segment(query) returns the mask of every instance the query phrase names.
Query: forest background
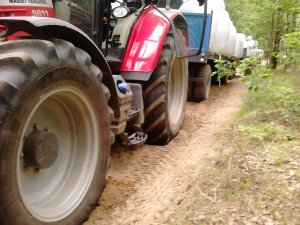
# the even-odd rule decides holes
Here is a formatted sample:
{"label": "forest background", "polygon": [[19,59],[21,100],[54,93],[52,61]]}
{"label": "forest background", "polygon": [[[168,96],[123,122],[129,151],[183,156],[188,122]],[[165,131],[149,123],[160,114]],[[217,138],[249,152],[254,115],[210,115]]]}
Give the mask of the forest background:
{"label": "forest background", "polygon": [[239,32],[252,36],[258,43],[258,47],[264,50],[266,59],[268,59],[269,68],[276,69],[280,62],[286,67],[292,66],[298,63],[300,58],[300,1],[298,0],[226,0],[225,2],[227,12],[228,10],[230,16],[238,31]]}

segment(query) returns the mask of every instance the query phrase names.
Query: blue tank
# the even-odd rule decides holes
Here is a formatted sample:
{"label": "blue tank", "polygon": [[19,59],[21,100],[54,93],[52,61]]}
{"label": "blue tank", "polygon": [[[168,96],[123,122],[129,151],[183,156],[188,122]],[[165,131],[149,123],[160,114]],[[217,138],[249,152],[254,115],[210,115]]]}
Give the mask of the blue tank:
{"label": "blue tank", "polygon": [[[203,26],[204,13],[183,12],[183,14],[188,24],[189,40],[189,49],[190,51],[194,51],[197,49],[199,49],[201,36],[202,32]],[[206,26],[205,31],[204,40],[202,48],[202,53],[208,53],[209,51],[209,47],[211,28],[213,14],[211,13],[207,15]]]}

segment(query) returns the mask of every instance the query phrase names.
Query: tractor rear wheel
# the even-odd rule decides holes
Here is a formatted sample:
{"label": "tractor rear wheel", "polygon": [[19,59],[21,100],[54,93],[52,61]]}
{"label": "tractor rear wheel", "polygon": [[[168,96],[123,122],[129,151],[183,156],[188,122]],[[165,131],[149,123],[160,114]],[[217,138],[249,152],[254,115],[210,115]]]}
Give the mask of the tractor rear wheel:
{"label": "tractor rear wheel", "polygon": [[198,102],[208,99],[210,93],[211,83],[211,69],[210,65],[206,64],[199,64],[201,65],[196,65],[196,69],[192,72],[196,73],[192,77],[200,79],[202,79],[198,81],[190,82],[188,99],[191,101]]}
{"label": "tractor rear wheel", "polygon": [[187,59],[177,59],[176,56],[174,42],[174,38],[172,34],[168,33],[163,46],[159,59],[157,67],[152,74],[150,79],[144,86],[144,95],[143,95],[145,107],[145,118],[144,129],[146,134],[148,134],[148,143],[152,144],[165,145],[177,135],[181,128],[183,123],[187,97],[188,75],[188,68]]}
{"label": "tractor rear wheel", "polygon": [[109,91],[101,82],[103,75],[98,67],[92,64],[89,55],[68,42],[56,39],[52,41],[38,40],[19,40],[0,44],[0,160],[1,164],[0,173],[0,195],[1,201],[0,224],[19,225],[80,225],[87,219],[91,211],[97,205],[104,183],[112,137],[110,132],[111,112],[108,106]]}

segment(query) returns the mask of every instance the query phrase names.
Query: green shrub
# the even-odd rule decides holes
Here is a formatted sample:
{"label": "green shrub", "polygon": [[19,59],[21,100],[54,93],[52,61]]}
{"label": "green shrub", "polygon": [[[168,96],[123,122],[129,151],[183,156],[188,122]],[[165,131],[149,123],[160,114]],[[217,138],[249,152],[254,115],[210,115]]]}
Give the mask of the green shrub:
{"label": "green shrub", "polygon": [[251,75],[254,73],[256,73],[256,69],[259,68],[260,60],[254,57],[248,57],[243,60],[242,60],[240,64],[236,69],[237,72],[242,74],[246,76]]}
{"label": "green shrub", "polygon": [[215,66],[217,70],[218,71],[213,72],[212,75],[218,75],[218,80],[219,82],[221,78],[226,77],[233,76],[235,72],[235,68],[236,62],[231,62],[227,60],[218,59],[220,60],[215,60]]}
{"label": "green shrub", "polygon": [[242,82],[247,86],[250,91],[248,99],[249,109],[255,108],[261,111],[264,111],[265,116],[268,115],[271,119],[275,119],[279,120],[284,123],[288,123],[299,127],[300,123],[300,91],[299,93],[300,77],[295,73],[288,73],[284,71],[280,70],[274,71],[269,70],[257,64],[255,68],[252,69],[252,73],[249,75],[241,78]]}

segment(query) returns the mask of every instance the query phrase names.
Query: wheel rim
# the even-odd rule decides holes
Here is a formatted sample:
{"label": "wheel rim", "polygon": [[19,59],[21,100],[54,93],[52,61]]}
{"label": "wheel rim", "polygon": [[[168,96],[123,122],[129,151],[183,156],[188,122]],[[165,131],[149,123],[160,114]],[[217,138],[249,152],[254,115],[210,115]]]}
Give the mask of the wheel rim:
{"label": "wheel rim", "polygon": [[17,160],[17,174],[18,186],[21,198],[28,211],[37,219],[41,221],[48,222],[58,221],[66,217],[76,209],[84,198],[91,184],[97,165],[100,147],[99,132],[97,125],[96,114],[90,102],[82,91],[73,87],[56,88],[55,90],[44,95],[34,107],[25,124],[22,137],[26,137],[37,125],[40,130],[46,128],[56,135],[59,145],[59,153],[53,165],[50,168],[38,170],[33,168],[26,168],[23,158],[23,139],[19,144],[19,156]]}
{"label": "wheel rim", "polygon": [[181,124],[182,115],[184,111],[186,100],[187,89],[185,79],[185,72],[184,61],[176,58],[175,57],[174,61],[169,78],[168,91],[168,117],[170,124],[176,128],[177,129]]}

